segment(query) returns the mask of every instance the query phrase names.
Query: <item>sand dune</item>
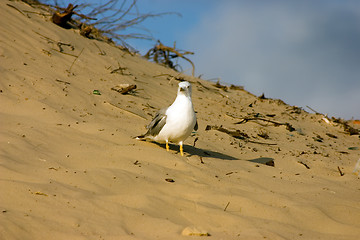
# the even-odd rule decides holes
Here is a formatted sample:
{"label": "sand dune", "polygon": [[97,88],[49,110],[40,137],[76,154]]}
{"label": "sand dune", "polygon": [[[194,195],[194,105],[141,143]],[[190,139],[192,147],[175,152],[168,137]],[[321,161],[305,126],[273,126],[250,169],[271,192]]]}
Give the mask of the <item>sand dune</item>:
{"label": "sand dune", "polygon": [[[261,99],[243,90],[224,90],[217,88],[210,82],[184,75],[134,56],[106,43],[84,38],[75,30],[62,29],[51,22],[49,16],[34,13],[48,14],[18,1],[1,1],[0,6],[0,142],[0,239],[185,239],[194,238],[229,239],[358,239],[360,235],[360,178],[353,171],[360,154],[359,135],[348,135],[340,124],[324,122],[322,115],[308,113],[296,107],[287,105],[279,100]],[[184,157],[180,156],[176,145],[168,152],[159,144],[134,140],[134,136],[144,133],[144,127],[159,109],[170,104],[175,98],[179,77],[193,84],[193,99],[200,129],[185,141]],[[136,84],[137,88],[132,94],[123,95],[111,89],[122,84]],[[291,125],[295,130],[290,132],[286,125],[278,125],[258,118]],[[214,126],[239,134],[237,139]],[[123,73],[110,73],[120,65],[125,68]],[[273,160],[274,166],[262,164]],[[62,45],[62,53],[58,41],[72,46]],[[235,125],[246,117],[248,121]],[[214,127],[206,131],[207,125]],[[96,89],[101,95],[93,94]]]}

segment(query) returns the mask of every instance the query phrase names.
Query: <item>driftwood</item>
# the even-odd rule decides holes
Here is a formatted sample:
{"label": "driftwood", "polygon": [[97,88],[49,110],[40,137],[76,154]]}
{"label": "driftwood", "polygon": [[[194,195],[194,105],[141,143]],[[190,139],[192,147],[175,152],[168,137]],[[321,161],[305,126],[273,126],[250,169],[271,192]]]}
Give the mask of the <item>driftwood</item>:
{"label": "driftwood", "polygon": [[71,19],[72,15],[75,13],[74,10],[78,5],[74,5],[70,3],[66,9],[61,13],[57,11],[53,14],[52,18],[52,22],[60,26],[65,28],[69,28],[68,23]]}
{"label": "driftwood", "polygon": [[111,90],[118,92],[124,95],[129,93],[133,90],[137,88],[137,86],[135,85],[124,84],[124,86],[120,86],[112,87]]}
{"label": "driftwood", "polygon": [[274,126],[279,126],[283,125],[286,126],[286,129],[291,132],[294,131],[295,131],[295,129],[291,124],[287,123],[282,123],[267,119],[258,117],[244,117],[241,121],[234,123],[236,124],[240,124],[245,123],[252,120],[257,121],[263,121],[268,122],[274,124]]}
{"label": "driftwood", "polygon": [[[69,3],[70,4],[66,7],[68,8],[62,8],[58,6],[53,6],[58,10],[53,14],[52,19],[53,23],[63,27],[68,27],[68,23],[71,19],[72,15],[76,15],[83,19],[90,20],[98,20],[95,18],[89,17],[83,14],[77,12],[73,10],[79,6],[77,5],[74,6],[73,4]],[[62,11],[61,13],[58,11]]]}
{"label": "driftwood", "polygon": [[220,126],[207,125],[205,130],[207,131],[210,130],[216,130],[227,134],[237,139],[240,139],[250,143],[253,143],[267,145],[278,145],[275,143],[267,143],[250,140],[248,139],[250,138],[246,133],[242,132],[239,130],[232,131],[222,127],[223,126],[218,127]]}
{"label": "driftwood", "polygon": [[170,47],[163,45],[159,40],[158,43],[145,54],[144,57],[148,59],[153,59],[154,62],[162,64],[168,67],[177,71],[177,65],[173,63],[172,59],[180,57],[189,62],[192,66],[192,76],[194,76],[195,72],[195,66],[193,62],[183,55],[194,54],[193,52],[177,50],[174,43],[174,47]]}
{"label": "driftwood", "polygon": [[223,126],[218,127],[220,126],[207,125],[205,130],[208,131],[213,129],[218,131],[223,132],[235,138],[243,140],[249,138],[249,136],[245,133],[241,132],[240,130],[232,131],[222,127]]}

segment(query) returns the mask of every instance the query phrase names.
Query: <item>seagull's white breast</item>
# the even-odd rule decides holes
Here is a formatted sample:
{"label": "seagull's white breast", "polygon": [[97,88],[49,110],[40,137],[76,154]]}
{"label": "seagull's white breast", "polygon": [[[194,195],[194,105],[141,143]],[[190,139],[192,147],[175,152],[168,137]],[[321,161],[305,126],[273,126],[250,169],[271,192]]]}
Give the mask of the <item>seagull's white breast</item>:
{"label": "seagull's white breast", "polygon": [[190,135],[193,130],[196,123],[196,116],[193,107],[192,102],[190,97],[181,94],[177,96],[177,97],[172,105],[167,109],[166,113],[166,123],[157,136],[153,137],[155,141],[165,141],[167,140],[174,143],[178,143],[185,140]]}

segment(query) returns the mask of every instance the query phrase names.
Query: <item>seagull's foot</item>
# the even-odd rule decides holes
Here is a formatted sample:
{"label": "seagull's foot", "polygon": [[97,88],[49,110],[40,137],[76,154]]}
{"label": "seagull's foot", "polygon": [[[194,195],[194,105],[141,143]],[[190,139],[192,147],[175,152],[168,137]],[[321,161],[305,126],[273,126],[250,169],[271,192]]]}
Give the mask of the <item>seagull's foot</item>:
{"label": "seagull's foot", "polygon": [[180,142],[180,152],[181,156],[184,156],[183,149],[183,144],[184,143]]}
{"label": "seagull's foot", "polygon": [[169,148],[168,141],[166,141],[166,150],[169,151]]}

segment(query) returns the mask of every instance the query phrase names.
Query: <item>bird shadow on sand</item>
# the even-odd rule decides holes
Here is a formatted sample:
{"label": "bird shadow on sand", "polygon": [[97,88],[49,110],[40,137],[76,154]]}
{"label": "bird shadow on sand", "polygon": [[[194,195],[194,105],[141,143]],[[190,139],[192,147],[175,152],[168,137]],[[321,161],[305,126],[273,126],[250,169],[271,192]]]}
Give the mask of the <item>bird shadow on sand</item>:
{"label": "bird shadow on sand", "polygon": [[[190,154],[190,156],[196,156],[203,157],[220,159],[227,160],[239,160],[239,159],[232,156],[217,152],[209,150],[205,150],[189,145],[184,144],[184,154]],[[179,146],[171,144],[169,144],[169,146],[170,150],[175,151],[177,151],[178,155],[180,153],[179,148]],[[165,144],[158,143],[156,142],[152,142],[161,147],[165,149]]]}
{"label": "bird shadow on sand", "polygon": [[[184,144],[184,151],[185,155],[189,153],[189,157],[193,156],[197,156],[201,157],[218,159],[227,160],[235,160],[246,161],[265,165],[274,167],[274,163],[275,159],[274,158],[266,157],[261,157],[253,159],[242,159],[236,158],[232,156],[218,152],[209,150],[207,148],[206,150],[194,147],[194,146]],[[180,154],[179,146],[174,144],[169,143],[169,147],[171,151],[176,151],[178,155],[179,154]],[[166,149],[165,144],[156,142],[154,141],[147,141],[157,145],[165,150]]]}

